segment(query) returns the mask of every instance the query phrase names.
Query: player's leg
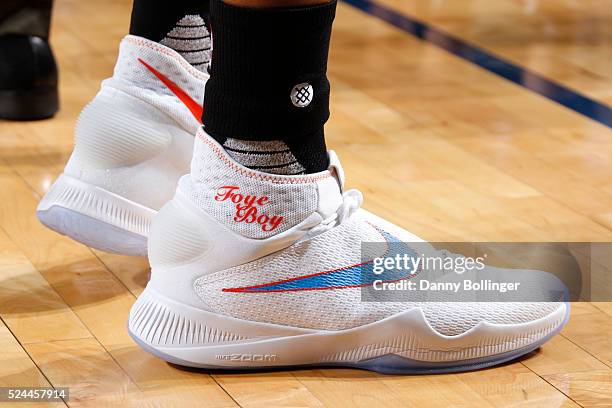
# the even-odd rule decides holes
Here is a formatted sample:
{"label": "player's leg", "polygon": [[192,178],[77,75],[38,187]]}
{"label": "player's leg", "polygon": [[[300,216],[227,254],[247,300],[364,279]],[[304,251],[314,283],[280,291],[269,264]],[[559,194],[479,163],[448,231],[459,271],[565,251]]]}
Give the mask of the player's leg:
{"label": "player's leg", "polygon": [[[211,17],[215,40],[215,52],[205,98],[204,128],[197,131],[190,174],[180,179],[175,197],[159,211],[151,226],[149,253],[151,280],[131,310],[128,328],[132,336],[145,349],[170,362],[198,367],[245,368],[317,364],[353,366],[387,372],[440,372],[473,369],[495,364],[531,351],[562,327],[567,310],[563,303],[502,304],[407,302],[362,301],[362,289],[373,277],[383,282],[405,280],[411,271],[393,271],[376,276],[367,270],[373,262],[362,259],[362,243],[381,242],[367,259],[380,258],[417,252],[404,242],[419,240],[412,234],[360,208],[363,196],[356,190],[344,191],[343,171],[334,152],[325,153],[323,126],[328,117],[329,84],[326,77],[327,55],[335,4],[258,8],[212,2]],[[288,4],[241,1],[243,6]]]}
{"label": "player's leg", "polygon": [[48,41],[52,6],[52,0],[3,0],[0,4],[0,119],[25,120],[43,119],[53,116],[58,110],[57,72],[55,60]]}
{"label": "player's leg", "polygon": [[330,36],[337,3],[318,0],[233,0],[214,3],[211,16],[217,47],[211,70],[211,80],[207,83],[204,122],[207,133],[223,146],[232,158],[247,167],[269,173],[290,175],[319,172],[327,169],[328,163],[323,127],[329,116],[329,84],[326,75]]}

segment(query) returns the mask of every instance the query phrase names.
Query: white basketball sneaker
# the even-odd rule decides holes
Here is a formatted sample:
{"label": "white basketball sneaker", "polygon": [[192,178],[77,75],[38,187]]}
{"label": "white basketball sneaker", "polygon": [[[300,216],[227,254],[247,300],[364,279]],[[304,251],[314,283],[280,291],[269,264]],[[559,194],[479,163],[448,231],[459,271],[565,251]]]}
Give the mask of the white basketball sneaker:
{"label": "white basketball sneaker", "polygon": [[562,302],[465,303],[368,302],[361,299],[363,283],[360,279],[362,242],[419,242],[416,236],[361,209],[361,194],[355,190],[342,192],[343,173],[335,155],[330,151],[330,170],[315,174],[292,176],[278,176],[251,170],[235,162],[217,142],[200,130],[196,138],[191,174],[181,178],[175,197],[163,207],[152,223],[149,245],[149,256],[152,267],[151,280],[131,310],[128,327],[131,335],[143,348],[169,362],[196,367],[233,369],[314,365],[337,365],[362,368],[391,373],[444,372],[481,368],[509,360],[533,350],[560,330],[568,316],[568,307]]}
{"label": "white basketball sneaker", "polygon": [[37,209],[38,219],[48,227],[92,247],[111,252],[133,255],[145,255],[150,221],[153,215],[173,196],[179,176],[188,173],[193,147],[193,135],[200,123],[204,88],[208,75],[197,70],[174,50],[143,38],[129,35],[123,39],[113,76],[102,83],[101,90],[82,111],[76,127],[74,150],[63,172],[43,198]]}

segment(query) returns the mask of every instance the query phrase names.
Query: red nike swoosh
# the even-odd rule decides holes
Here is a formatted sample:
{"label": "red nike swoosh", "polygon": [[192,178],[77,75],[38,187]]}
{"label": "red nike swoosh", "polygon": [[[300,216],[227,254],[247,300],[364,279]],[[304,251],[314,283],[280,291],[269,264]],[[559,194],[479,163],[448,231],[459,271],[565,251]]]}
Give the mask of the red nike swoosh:
{"label": "red nike swoosh", "polygon": [[174,93],[189,110],[193,115],[199,123],[202,123],[203,108],[201,104],[197,102],[192,98],[179,86],[140,58],[137,59],[141,63],[150,71],[169,89]]}

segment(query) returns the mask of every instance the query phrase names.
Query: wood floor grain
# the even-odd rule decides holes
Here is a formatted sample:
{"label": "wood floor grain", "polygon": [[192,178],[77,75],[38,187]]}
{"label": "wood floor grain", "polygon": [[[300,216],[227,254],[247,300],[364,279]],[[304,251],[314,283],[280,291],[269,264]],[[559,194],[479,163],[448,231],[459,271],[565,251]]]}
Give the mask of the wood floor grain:
{"label": "wood floor grain", "polygon": [[[71,399],[55,406],[86,407],[297,407],[392,406],[403,407],[589,407],[612,406],[612,303],[575,304],[569,324],[555,339],[523,359],[499,367],[471,373],[428,376],[389,376],[349,369],[318,369],[242,374],[212,373],[182,369],[167,364],[142,351],[128,336],[125,324],[129,309],[147,281],[149,270],[146,259],[106,254],[88,248],[44,228],[33,214],[38,201],[62,169],[72,149],[72,132],[78,112],[96,93],[101,80],[111,75],[120,39],[128,31],[130,0],[56,0],[52,38],[61,71],[61,112],[52,120],[28,123],[0,123],[0,386],[40,386],[71,387]],[[612,241],[612,130],[396,29],[345,4],[340,3],[331,50],[332,118],[327,127],[328,143],[342,158],[349,185],[366,193],[365,207],[428,240],[533,241]],[[604,103],[612,102],[612,50],[611,33],[612,9],[604,2],[427,1],[379,0],[383,3],[426,21]]]}

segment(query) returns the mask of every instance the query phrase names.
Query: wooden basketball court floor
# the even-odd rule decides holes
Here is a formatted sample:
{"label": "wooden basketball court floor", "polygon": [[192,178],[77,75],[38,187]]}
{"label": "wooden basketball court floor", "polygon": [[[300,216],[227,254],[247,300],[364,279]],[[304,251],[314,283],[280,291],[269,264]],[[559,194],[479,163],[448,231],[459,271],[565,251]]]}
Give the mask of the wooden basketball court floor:
{"label": "wooden basketball court floor", "polygon": [[[612,303],[575,303],[570,321],[561,334],[525,359],[495,368],[470,373],[428,376],[389,376],[349,369],[322,369],[239,374],[194,372],[173,367],[140,350],[125,331],[129,308],[148,280],[147,260],[106,254],[92,250],[41,227],[33,213],[40,197],[61,170],[70,152],[76,115],[97,91],[100,81],[111,74],[119,41],[128,28],[130,0],[57,0],[52,41],[61,67],[62,110],[55,119],[33,123],[0,123],[0,386],[43,386],[70,387],[70,407],[167,407],[374,406],[463,407],[484,406],[583,407],[612,406]],[[343,2],[338,9],[329,73],[333,86],[333,116],[327,128],[329,145],[343,158],[349,186],[361,189],[366,195],[365,207],[429,240],[526,241],[612,241],[612,129],[400,30]],[[612,8],[607,1],[465,0],[378,0],[394,10],[419,19],[578,92],[608,107],[612,102]]]}

